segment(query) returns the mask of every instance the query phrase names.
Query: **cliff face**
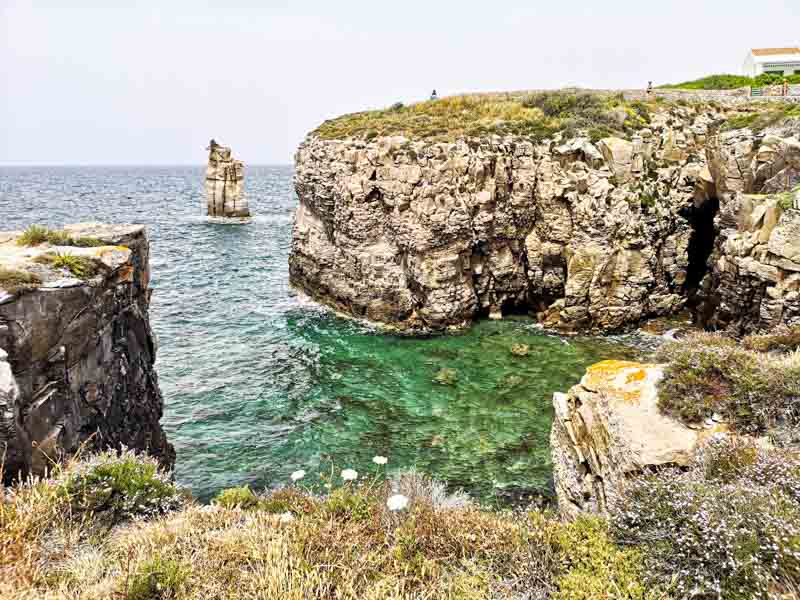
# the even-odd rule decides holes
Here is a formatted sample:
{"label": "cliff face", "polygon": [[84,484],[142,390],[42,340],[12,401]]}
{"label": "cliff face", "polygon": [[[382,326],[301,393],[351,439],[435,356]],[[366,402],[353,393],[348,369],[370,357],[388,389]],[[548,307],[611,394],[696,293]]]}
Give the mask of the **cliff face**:
{"label": "cliff face", "polygon": [[756,137],[749,130],[737,131],[715,137],[709,147],[709,158],[717,183],[720,208],[716,223],[718,233],[709,263],[709,272],[700,291],[703,300],[699,308],[702,323],[713,328],[728,328],[738,333],[756,330],[768,330],[780,324],[793,324],[800,321],[800,186],[800,121],[795,121],[769,135]]}
{"label": "cliff face", "polygon": [[682,108],[656,115],[650,126],[630,141],[610,137],[595,144],[585,138],[536,144],[516,138],[498,138],[482,143],[429,144],[385,137],[374,142],[306,140],[297,153],[295,182],[300,203],[296,217],[290,269],[292,283],[315,298],[349,314],[412,331],[433,331],[464,324],[481,315],[518,310],[536,311],[550,325],[565,328],[612,330],[646,317],[667,314],[682,306],[689,263],[688,250],[692,228],[685,211],[707,199],[711,179],[705,166],[705,137],[716,114]]}
{"label": "cliff face", "polygon": [[[143,226],[74,225],[66,229],[70,235],[92,240],[94,247],[54,247],[48,244],[31,247],[17,245],[18,233],[0,234],[0,265],[9,273],[28,273],[31,280],[11,295],[8,283],[0,285],[0,446],[5,446],[5,477],[28,471],[41,472],[52,458],[73,452],[87,440],[90,448],[127,447],[150,452],[166,465],[174,463],[174,452],[160,425],[163,403],[154,366],[156,348],[148,317],[150,293],[147,235]],[[51,260],[59,256],[79,257],[76,268],[81,277]]]}
{"label": "cliff face", "polygon": [[[562,329],[613,330],[705,300],[706,309],[718,283],[705,280],[705,296],[698,293],[717,232],[714,222],[723,192],[726,209],[738,184],[748,192],[778,186],[779,158],[761,151],[763,137],[748,130],[717,135],[717,127],[726,117],[725,109],[695,106],[667,106],[652,115],[649,125],[627,140],[613,137],[593,143],[587,138],[564,139],[559,135],[538,145],[515,136],[437,144],[385,136],[374,141],[306,139],[297,152],[295,184],[299,199],[290,262],[291,282],[310,296],[348,314],[412,332],[426,332],[461,326],[480,316],[521,310],[536,313],[547,325]],[[738,135],[746,141],[749,151],[729,142]]]}

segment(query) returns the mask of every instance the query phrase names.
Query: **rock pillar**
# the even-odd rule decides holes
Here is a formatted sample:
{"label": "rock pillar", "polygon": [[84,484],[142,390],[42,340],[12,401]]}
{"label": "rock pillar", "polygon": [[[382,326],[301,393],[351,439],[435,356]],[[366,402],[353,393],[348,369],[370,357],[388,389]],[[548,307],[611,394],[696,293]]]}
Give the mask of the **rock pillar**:
{"label": "rock pillar", "polygon": [[248,204],[243,195],[243,163],[232,158],[231,149],[218,144],[212,139],[209,146],[209,157],[205,182],[208,211],[208,216],[223,217],[246,217],[250,216]]}

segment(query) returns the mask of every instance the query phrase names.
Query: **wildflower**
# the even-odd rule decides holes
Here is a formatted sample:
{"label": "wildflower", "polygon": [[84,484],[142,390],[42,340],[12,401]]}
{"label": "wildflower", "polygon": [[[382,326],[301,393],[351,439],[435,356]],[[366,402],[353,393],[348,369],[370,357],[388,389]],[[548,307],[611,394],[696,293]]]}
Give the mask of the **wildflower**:
{"label": "wildflower", "polygon": [[395,494],[388,498],[387,503],[387,507],[392,511],[399,511],[404,509],[408,506],[409,500],[407,497],[401,494]]}
{"label": "wildflower", "polygon": [[285,524],[292,522],[294,519],[294,515],[293,517],[292,513],[287,511],[287,512],[281,514],[280,517],[280,523]]}
{"label": "wildflower", "polygon": [[387,464],[388,460],[385,456],[374,456],[372,460],[372,462],[378,465],[383,465]]}
{"label": "wildflower", "polygon": [[346,481],[356,480],[358,477],[358,472],[352,469],[344,469],[341,473],[341,478]]}
{"label": "wildflower", "polygon": [[293,482],[295,482],[305,477],[307,471],[303,470],[297,470],[292,473],[290,477]]}

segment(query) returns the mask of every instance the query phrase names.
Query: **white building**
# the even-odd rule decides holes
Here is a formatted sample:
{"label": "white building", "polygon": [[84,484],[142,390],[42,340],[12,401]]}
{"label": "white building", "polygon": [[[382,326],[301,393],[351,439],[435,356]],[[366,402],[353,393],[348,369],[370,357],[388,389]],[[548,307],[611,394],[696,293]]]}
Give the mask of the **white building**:
{"label": "white building", "polygon": [[764,73],[784,75],[800,74],[800,47],[787,47],[783,48],[775,48],[753,49],[749,52],[743,67],[743,74],[750,77],[756,77]]}

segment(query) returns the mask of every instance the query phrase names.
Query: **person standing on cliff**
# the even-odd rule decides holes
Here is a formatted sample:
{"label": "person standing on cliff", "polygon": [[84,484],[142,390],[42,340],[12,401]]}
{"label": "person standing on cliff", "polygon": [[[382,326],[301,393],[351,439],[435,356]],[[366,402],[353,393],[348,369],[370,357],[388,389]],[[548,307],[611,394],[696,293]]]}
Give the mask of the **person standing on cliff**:
{"label": "person standing on cliff", "polygon": [[436,89],[434,89],[431,94],[430,99],[432,101],[438,100],[438,97]]}

